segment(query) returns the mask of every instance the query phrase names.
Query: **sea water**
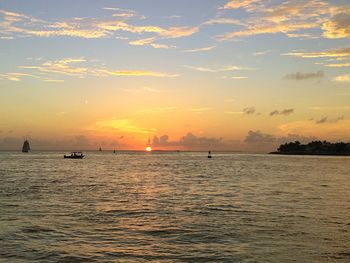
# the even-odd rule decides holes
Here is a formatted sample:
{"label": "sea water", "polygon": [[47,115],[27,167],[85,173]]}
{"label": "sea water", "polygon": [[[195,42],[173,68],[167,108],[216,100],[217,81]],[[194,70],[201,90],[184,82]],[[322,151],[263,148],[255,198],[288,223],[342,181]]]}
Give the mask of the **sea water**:
{"label": "sea water", "polygon": [[11,152],[0,152],[0,262],[309,262],[350,262],[350,157],[284,156],[256,154],[213,153],[213,159],[208,159],[206,153],[136,153],[86,152],[86,158],[82,160],[63,159],[63,152],[34,152],[26,154]]}

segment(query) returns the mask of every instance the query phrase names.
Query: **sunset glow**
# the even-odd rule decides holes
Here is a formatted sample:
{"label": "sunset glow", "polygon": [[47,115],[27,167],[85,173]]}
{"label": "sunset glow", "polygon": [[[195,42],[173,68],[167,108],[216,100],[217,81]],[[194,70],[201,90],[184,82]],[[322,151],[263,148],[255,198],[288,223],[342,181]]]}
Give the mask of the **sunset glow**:
{"label": "sunset glow", "polygon": [[350,64],[349,25],[350,9],[348,1],[338,0],[266,1],[216,0],[190,1],[119,1],[57,1],[49,8],[44,0],[32,1],[3,0],[0,9],[1,66],[0,71],[0,149],[17,149],[25,136],[31,140],[33,149],[95,149],[100,145],[105,149],[143,150],[150,137],[150,146],[166,150],[229,150],[266,152],[276,148],[281,142],[299,140],[305,142],[315,139],[337,141],[350,140]]}
{"label": "sunset glow", "polygon": [[148,152],[151,152],[152,150],[152,148],[148,146],[148,148],[147,146],[145,150]]}

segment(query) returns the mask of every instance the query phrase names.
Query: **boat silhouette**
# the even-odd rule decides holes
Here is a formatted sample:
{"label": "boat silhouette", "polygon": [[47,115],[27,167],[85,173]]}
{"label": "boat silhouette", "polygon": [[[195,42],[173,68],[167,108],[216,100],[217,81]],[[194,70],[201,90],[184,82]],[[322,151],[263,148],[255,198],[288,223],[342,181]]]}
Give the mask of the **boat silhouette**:
{"label": "boat silhouette", "polygon": [[82,152],[71,152],[71,154],[69,155],[64,155],[64,158],[71,159],[80,159],[84,158],[84,156]]}
{"label": "boat silhouette", "polygon": [[28,153],[30,150],[30,148],[29,141],[26,139],[23,144],[22,148],[22,152],[24,153]]}

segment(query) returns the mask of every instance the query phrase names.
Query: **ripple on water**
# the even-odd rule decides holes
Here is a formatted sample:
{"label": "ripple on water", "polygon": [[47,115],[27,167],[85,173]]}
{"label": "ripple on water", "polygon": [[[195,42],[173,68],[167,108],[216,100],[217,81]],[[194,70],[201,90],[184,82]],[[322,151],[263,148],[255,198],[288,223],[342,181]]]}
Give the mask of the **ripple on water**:
{"label": "ripple on water", "polygon": [[205,153],[165,153],[153,154],[131,153],[114,155],[107,153],[88,153],[86,159],[78,162],[71,162],[61,158],[61,154],[47,152],[24,155],[0,152],[0,262],[173,262],[350,262],[350,224],[349,219],[350,203],[348,174],[350,163],[348,158],[309,157],[229,154],[217,154],[209,162]]}

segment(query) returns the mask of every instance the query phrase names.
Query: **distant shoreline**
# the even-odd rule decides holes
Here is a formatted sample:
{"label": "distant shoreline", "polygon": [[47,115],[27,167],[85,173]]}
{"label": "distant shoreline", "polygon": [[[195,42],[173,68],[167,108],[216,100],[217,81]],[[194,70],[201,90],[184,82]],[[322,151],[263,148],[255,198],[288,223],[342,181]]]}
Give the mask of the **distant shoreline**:
{"label": "distant shoreline", "polygon": [[333,143],[325,141],[313,141],[306,144],[302,144],[298,141],[282,144],[281,144],[277,150],[278,151],[270,152],[270,154],[289,155],[303,155],[326,156],[350,156],[350,143],[346,143],[342,142]]}
{"label": "distant shoreline", "polygon": [[275,152],[271,152],[268,154],[281,155],[296,155],[300,156],[300,155],[317,156],[350,156],[350,153],[311,153],[289,152],[281,152],[273,151]]}

